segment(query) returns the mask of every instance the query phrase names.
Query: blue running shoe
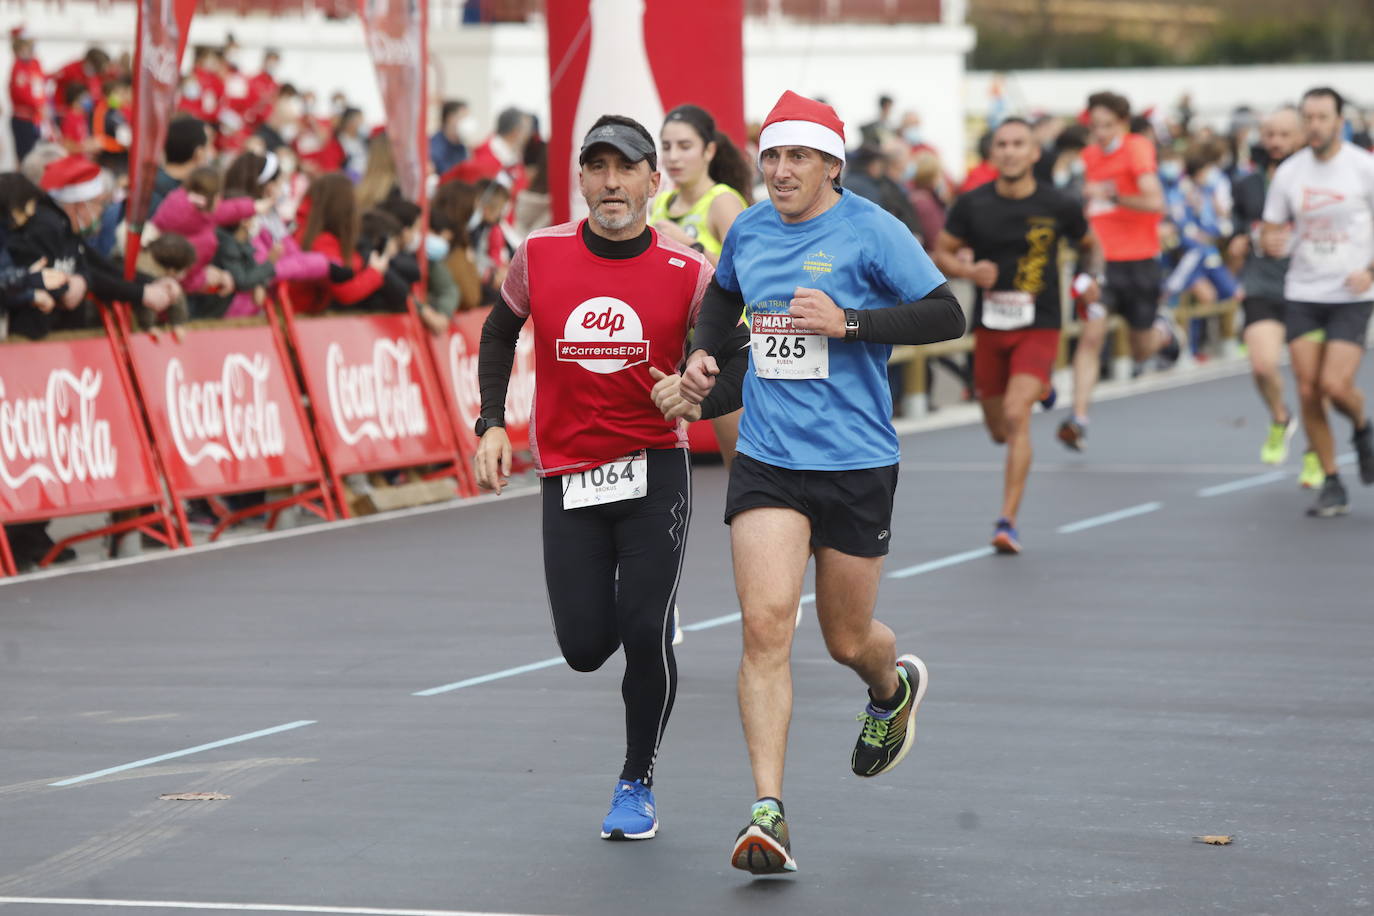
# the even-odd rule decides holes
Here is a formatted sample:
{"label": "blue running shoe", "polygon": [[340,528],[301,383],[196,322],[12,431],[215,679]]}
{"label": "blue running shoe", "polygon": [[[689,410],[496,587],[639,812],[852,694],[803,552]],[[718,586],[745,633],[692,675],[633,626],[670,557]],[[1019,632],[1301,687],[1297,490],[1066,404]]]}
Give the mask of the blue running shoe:
{"label": "blue running shoe", "polygon": [[1019,537],[1015,527],[1005,518],[999,518],[996,523],[994,535],[991,544],[999,554],[1006,554],[1012,555],[1020,553]]}
{"label": "blue running shoe", "polygon": [[1057,401],[1057,390],[1051,385],[1048,390],[1048,393],[1039,402],[1043,410],[1046,411],[1053,409]]}
{"label": "blue running shoe", "polygon": [[639,780],[631,782],[620,779],[617,784],[608,814],[603,822],[601,838],[612,840],[635,840],[653,838],[659,826],[653,792]]}

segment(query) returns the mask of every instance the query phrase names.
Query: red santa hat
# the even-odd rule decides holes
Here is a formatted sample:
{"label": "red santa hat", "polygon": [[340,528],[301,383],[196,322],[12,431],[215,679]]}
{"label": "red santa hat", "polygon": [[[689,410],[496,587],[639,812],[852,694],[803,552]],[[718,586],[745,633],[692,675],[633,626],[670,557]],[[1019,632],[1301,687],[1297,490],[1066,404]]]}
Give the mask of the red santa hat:
{"label": "red santa hat", "polygon": [[45,168],[39,186],[59,203],[74,204],[96,199],[107,190],[104,175],[99,167],[89,160],[79,155],[71,155],[52,162]]}
{"label": "red santa hat", "polygon": [[801,96],[789,90],[783,93],[765,120],[759,138],[759,154],[769,149],[784,146],[802,146],[815,149],[833,156],[843,162],[845,158],[844,124],[830,105]]}

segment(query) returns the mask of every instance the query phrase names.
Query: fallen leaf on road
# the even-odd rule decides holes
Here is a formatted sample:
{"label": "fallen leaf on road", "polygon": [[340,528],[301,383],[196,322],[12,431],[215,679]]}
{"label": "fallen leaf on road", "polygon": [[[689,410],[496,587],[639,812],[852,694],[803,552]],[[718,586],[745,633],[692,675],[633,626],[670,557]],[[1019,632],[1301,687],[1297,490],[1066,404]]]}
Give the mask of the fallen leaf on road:
{"label": "fallen leaf on road", "polygon": [[1212,845],[1231,845],[1233,837],[1230,835],[1205,835],[1201,836],[1193,836],[1194,841]]}
{"label": "fallen leaf on road", "polygon": [[182,793],[164,794],[159,796],[160,800],[193,801],[226,800],[231,797],[228,795],[211,792],[191,792],[187,793]]}

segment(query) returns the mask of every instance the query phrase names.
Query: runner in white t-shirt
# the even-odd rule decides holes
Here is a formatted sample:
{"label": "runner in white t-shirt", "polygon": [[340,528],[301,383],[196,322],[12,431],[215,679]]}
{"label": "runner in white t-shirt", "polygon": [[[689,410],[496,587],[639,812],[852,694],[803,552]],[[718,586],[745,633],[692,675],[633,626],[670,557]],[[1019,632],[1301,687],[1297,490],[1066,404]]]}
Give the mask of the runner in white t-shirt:
{"label": "runner in white t-shirt", "polygon": [[[1362,483],[1374,485],[1374,430],[1365,414],[1364,396],[1355,383],[1374,303],[1374,156],[1341,139],[1343,98],[1335,90],[1323,87],[1308,90],[1300,105],[1309,145],[1284,162],[1275,173],[1265,201],[1262,245],[1270,256],[1292,256],[1285,281],[1287,337],[1307,436],[1327,475],[1317,501],[1307,514],[1324,518],[1349,513],[1348,495],[1338,476],[1334,443],[1325,408],[1326,399],[1351,421]],[[1317,330],[1325,331],[1324,341],[1307,336]]]}

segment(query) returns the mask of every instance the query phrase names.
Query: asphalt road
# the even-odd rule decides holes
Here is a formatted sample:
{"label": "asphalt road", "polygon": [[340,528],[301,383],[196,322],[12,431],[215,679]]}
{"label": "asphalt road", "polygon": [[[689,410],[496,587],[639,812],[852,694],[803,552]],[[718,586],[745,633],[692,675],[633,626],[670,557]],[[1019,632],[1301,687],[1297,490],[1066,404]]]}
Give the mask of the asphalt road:
{"label": "asphalt road", "polygon": [[[612,845],[596,836],[623,752],[618,660],[587,676],[556,663],[542,576],[536,499],[515,497],[427,514],[0,587],[0,910],[7,914],[211,912],[210,908],[281,912],[594,914],[877,913],[1349,913],[1374,911],[1374,494],[1347,472],[1355,505],[1351,517],[1320,522],[1302,516],[1311,495],[1296,490],[1297,454],[1280,474],[1255,462],[1264,427],[1247,378],[1231,378],[1100,404],[1086,455],[1070,457],[1052,439],[1060,413],[1035,418],[1038,459],[1021,522],[1025,554],[1011,558],[984,555],[1000,496],[1001,455],[974,426],[905,437],[898,510],[878,613],[932,672],[915,750],[897,771],[867,782],[847,772],[863,687],[827,657],[809,611],[795,649],[796,700],[786,796],[799,874],[758,880],[728,867],[728,850],[753,798],[733,694],[739,644],[719,466],[696,469],[696,509],[680,605],[692,631],[679,651],[681,686],[656,776],[662,831],[652,842]],[[221,792],[216,801],[160,800],[179,792]],[[1212,833],[1235,836],[1227,848],[1193,841]]]}

